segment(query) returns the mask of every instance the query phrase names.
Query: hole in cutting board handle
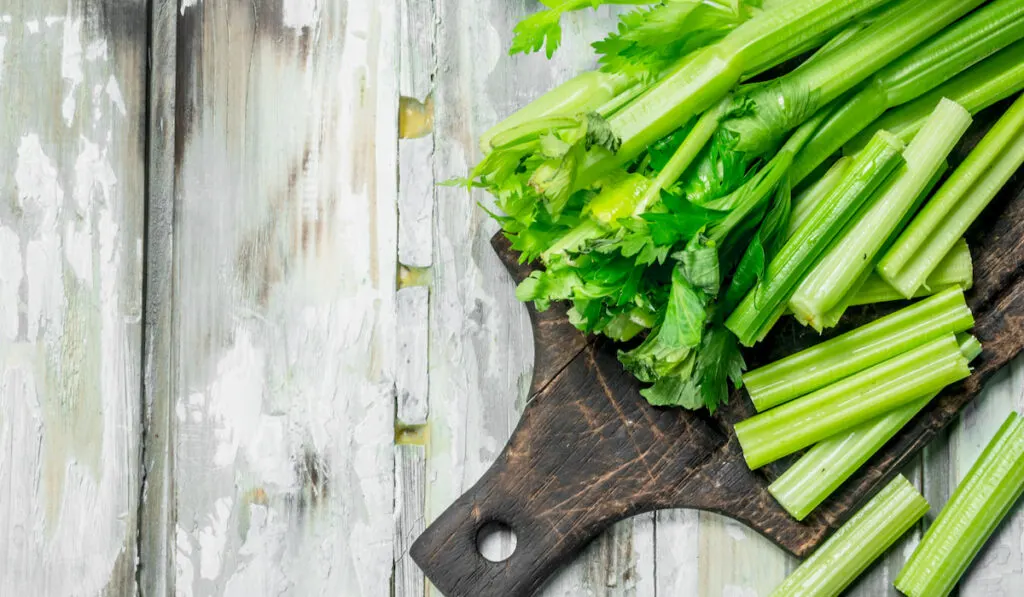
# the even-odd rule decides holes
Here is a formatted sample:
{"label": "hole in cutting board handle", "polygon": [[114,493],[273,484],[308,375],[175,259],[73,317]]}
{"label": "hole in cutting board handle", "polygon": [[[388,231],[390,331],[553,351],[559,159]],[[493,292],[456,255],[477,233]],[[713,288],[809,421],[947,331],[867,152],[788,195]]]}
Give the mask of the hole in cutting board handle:
{"label": "hole in cutting board handle", "polygon": [[517,544],[517,535],[508,524],[497,521],[490,521],[480,527],[476,537],[476,546],[481,555],[488,561],[496,563],[504,562],[514,554]]}

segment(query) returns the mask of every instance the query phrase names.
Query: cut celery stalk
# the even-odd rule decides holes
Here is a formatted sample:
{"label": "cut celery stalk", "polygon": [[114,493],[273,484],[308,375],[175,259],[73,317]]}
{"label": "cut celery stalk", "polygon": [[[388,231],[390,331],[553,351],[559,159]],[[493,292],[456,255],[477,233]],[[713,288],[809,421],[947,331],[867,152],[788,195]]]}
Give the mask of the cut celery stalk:
{"label": "cut celery stalk", "polygon": [[[960,239],[947,254],[917,292],[915,298],[929,296],[950,288],[959,288],[968,291],[973,285],[973,266],[968,245],[964,239]],[[875,273],[871,274],[865,282],[853,295],[850,300],[849,306],[882,303],[906,299],[902,295]]]}
{"label": "cut celery stalk", "polygon": [[878,273],[905,297],[912,297],[947,253],[1024,161],[1024,95],[1016,101],[941,188],[927,203],[877,265]]}
{"label": "cut celery stalk", "polygon": [[844,176],[852,161],[849,156],[844,156],[835,162],[821,178],[793,199],[792,209],[787,237],[792,237],[814,209],[828,194]]}
{"label": "cut celery stalk", "polygon": [[1008,418],[965,477],[926,534],[896,580],[895,587],[910,597],[943,597],[949,594],[998,525],[1024,492],[1024,420],[1015,412],[1011,412]]}
{"label": "cut celery stalk", "polygon": [[974,325],[974,320],[960,289],[951,289],[909,306],[842,335],[760,368],[747,372],[742,378],[757,411],[763,411],[814,391],[943,336],[968,330]]}
{"label": "cut celery stalk", "polygon": [[[886,241],[876,256],[884,254],[891,246],[913,216],[924,202],[926,198],[930,196],[948,169],[948,164],[943,162],[942,167],[934,173],[933,178],[921,192],[901,219],[896,227],[892,229]],[[821,317],[821,328],[830,328],[837,325],[846,311],[852,304],[855,295],[867,280],[871,277],[878,277],[874,272],[874,262],[871,267],[864,270],[841,301]],[[802,322],[804,326],[808,324],[807,320]]]}
{"label": "cut celery stalk", "polygon": [[772,593],[770,597],[834,597],[841,594],[861,573],[919,521],[929,510],[929,502],[901,475],[896,477],[819,548]]}
{"label": "cut celery stalk", "polygon": [[750,290],[738,306],[728,317],[725,324],[745,346],[751,346],[764,334],[789,297],[797,284],[861,207],[903,161],[900,153],[904,144],[883,130],[855,159],[849,170],[830,193],[816,207],[804,223],[769,263],[765,277]]}
{"label": "cut celery stalk", "polygon": [[969,368],[953,334],[948,334],[828,386],[736,424],[735,431],[748,466],[753,470],[870,420],[969,376]]}
{"label": "cut celery stalk", "polygon": [[947,98],[960,104],[973,114],[1024,89],[1024,39],[1007,47],[915,100],[888,111],[847,143],[843,148],[843,154],[851,155],[862,149],[877,131],[886,130],[905,141],[912,139],[927,117],[942,98]]}
{"label": "cut celery stalk", "polygon": [[835,243],[800,283],[789,301],[790,308],[801,321],[806,321],[820,331],[823,327],[825,316],[840,303],[858,282],[862,283],[875,262],[875,257],[929,183],[941,169],[946,158],[972,122],[970,114],[959,105],[949,100],[942,100],[924,126],[903,153],[905,164],[870,203],[863,213],[839,236]]}
{"label": "cut celery stalk", "polygon": [[[790,468],[769,486],[769,491],[786,511],[798,520],[802,520],[819,505],[866,462],[938,394],[931,393],[908,404],[893,410],[879,418],[865,423],[818,443],[808,451]],[[972,336],[966,335],[958,339],[960,351],[969,362],[981,353],[981,344]]]}

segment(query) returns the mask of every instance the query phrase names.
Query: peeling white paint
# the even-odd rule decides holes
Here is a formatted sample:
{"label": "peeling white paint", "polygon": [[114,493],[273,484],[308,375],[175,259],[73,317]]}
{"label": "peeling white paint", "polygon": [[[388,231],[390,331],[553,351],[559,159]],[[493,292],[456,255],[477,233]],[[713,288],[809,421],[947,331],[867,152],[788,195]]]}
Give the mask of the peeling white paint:
{"label": "peeling white paint", "polygon": [[8,228],[0,225],[0,336],[10,341],[15,340],[18,334],[19,324],[19,292],[23,276],[20,242],[18,235]]}
{"label": "peeling white paint", "polygon": [[18,205],[21,210],[27,212],[38,211],[41,217],[41,225],[54,226],[64,195],[58,180],[58,174],[55,164],[45,153],[38,135],[34,133],[23,135],[18,148],[18,160],[15,172],[15,181],[18,191]]}
{"label": "peeling white paint", "polygon": [[83,49],[81,39],[81,20],[69,18],[64,22],[62,55],[61,64],[61,77],[71,85],[62,104],[62,112],[66,125],[70,126],[74,122],[77,89],[84,79],[84,75],[82,63],[83,57]]}
{"label": "peeling white paint", "polygon": [[85,216],[93,205],[95,201],[96,191],[100,192],[101,205],[111,205],[117,183],[117,178],[107,155],[107,150],[83,137],[81,140],[82,148],[75,162],[75,180],[73,192],[76,207],[80,216]]}
{"label": "peeling white paint", "polygon": [[186,10],[195,6],[198,4],[199,0],[181,0],[180,11],[180,15],[185,15]]}
{"label": "peeling white paint", "polygon": [[282,18],[283,24],[287,27],[299,30],[313,27],[319,19],[319,11],[320,9],[318,0],[283,0],[282,11]]}
{"label": "peeling white paint", "polygon": [[25,27],[29,34],[35,34],[39,32],[39,20],[27,20],[25,23]]}
{"label": "peeling white paint", "polygon": [[45,17],[44,21],[47,27],[52,27],[59,23],[63,22],[65,18],[64,16],[53,15]]}
{"label": "peeling white paint", "polygon": [[0,22],[7,23],[11,23],[12,21],[12,17],[9,13],[4,15],[0,16]]}
{"label": "peeling white paint", "polygon": [[122,116],[127,115],[127,108],[124,99],[117,81],[113,74],[111,75],[106,85],[106,92],[111,102],[115,105]]}
{"label": "peeling white paint", "polygon": [[85,50],[85,59],[90,62],[94,62],[101,58],[105,60],[107,59],[107,43],[105,39],[98,39],[89,43]]}
{"label": "peeling white paint", "polygon": [[750,587],[747,587],[735,585],[726,585],[722,593],[722,597],[759,597],[758,591]]}
{"label": "peeling white paint", "polygon": [[2,84],[3,78],[3,71],[5,63],[5,51],[7,40],[5,36],[0,36],[0,84]]}
{"label": "peeling white paint", "polygon": [[200,573],[203,578],[212,580],[217,578],[221,570],[224,551],[227,541],[228,522],[231,515],[233,501],[232,497],[223,497],[216,500],[214,504],[214,511],[211,515],[209,523],[199,531]]}
{"label": "peeling white paint", "polygon": [[175,535],[177,555],[174,559],[175,563],[175,587],[176,597],[193,597],[193,585],[195,573],[191,558],[193,551],[190,533],[178,524]]}

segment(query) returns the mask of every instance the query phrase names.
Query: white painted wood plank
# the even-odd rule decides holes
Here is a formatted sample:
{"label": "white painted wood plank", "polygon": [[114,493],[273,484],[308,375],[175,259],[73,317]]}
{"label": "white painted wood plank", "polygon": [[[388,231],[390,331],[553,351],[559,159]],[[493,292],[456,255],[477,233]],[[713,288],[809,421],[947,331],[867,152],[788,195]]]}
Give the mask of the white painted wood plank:
{"label": "white painted wood plank", "polygon": [[754,531],[740,523],[720,515],[701,511],[698,518],[700,544],[697,559],[699,563],[699,596],[704,597],[764,597],[770,594],[798,564],[797,560]]}
{"label": "white painted wood plank", "polygon": [[400,97],[399,126],[401,140],[399,146],[399,262],[414,267],[428,267],[432,261],[432,224],[434,204],[434,177],[431,163],[434,149],[432,88],[437,68],[434,49],[435,20],[434,1],[399,0],[400,18]]}
{"label": "white painted wood plank", "polygon": [[[428,452],[428,520],[433,518],[473,484],[497,456],[518,420],[532,373],[532,334],[525,308],[515,300],[514,285],[488,243],[497,228],[475,203],[492,204],[492,198],[478,191],[468,196],[462,188],[436,187],[435,195],[433,279],[431,300],[430,359],[430,448]],[[527,12],[523,2],[443,0],[437,3],[435,48],[439,66],[434,85],[434,180],[462,177],[480,156],[477,139],[484,130],[550,88],[596,63],[589,43],[615,25],[607,8],[565,17],[563,46],[552,61],[541,55],[508,57],[513,24]],[[541,591],[542,595],[654,595],[654,518],[649,516],[621,523],[589,547],[579,559]]]}
{"label": "white painted wood plank", "polygon": [[146,3],[125,1],[9,0],[0,7],[0,163],[0,300],[0,595],[134,595],[139,473],[142,260],[146,27]]}
{"label": "white painted wood plank", "polygon": [[143,349],[143,483],[140,510],[138,589],[142,595],[171,595],[173,591],[174,516],[173,487],[173,437],[172,298],[173,262],[175,87],[177,40],[177,5],[171,1],[152,4],[151,59],[149,94],[149,140],[147,200],[145,315]]}
{"label": "white painted wood plank", "polygon": [[426,589],[426,581],[423,573],[408,554],[412,544],[425,528],[424,516],[426,455],[424,447],[419,445],[396,445],[395,450],[395,508],[396,526],[394,560],[394,597],[423,597]]}
{"label": "white painted wood plank", "polygon": [[180,7],[178,92],[174,298],[176,585],[177,595],[389,595],[393,568],[395,303],[397,236],[397,10],[393,0],[371,3],[282,0],[266,2],[202,2]]}
{"label": "white painted wood plank", "polygon": [[[1019,357],[989,383],[984,392],[968,406],[951,434],[949,480],[956,483],[960,482],[1012,410],[1024,411],[1024,400],[1021,395],[1024,384],[1024,357]],[[960,588],[960,597],[1008,597],[1020,595],[1024,580],[1024,509],[1019,502],[1001,527],[978,556],[962,581]],[[951,482],[949,492],[956,486]]]}
{"label": "white painted wood plank", "polygon": [[700,540],[699,531],[699,512],[692,510],[675,509],[657,512],[656,547],[656,595],[676,596],[699,595]]}
{"label": "white painted wood plank", "polygon": [[397,420],[401,425],[422,425],[427,422],[428,410],[428,302],[429,292],[427,287],[411,287],[400,289],[397,294],[397,306],[398,360],[396,372]]}

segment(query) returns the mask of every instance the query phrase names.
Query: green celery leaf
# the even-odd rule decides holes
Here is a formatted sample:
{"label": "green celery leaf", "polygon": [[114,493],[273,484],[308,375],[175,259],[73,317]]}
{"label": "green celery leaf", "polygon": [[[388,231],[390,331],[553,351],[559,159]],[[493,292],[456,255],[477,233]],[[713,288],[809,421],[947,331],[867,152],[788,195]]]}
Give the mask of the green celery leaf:
{"label": "green celery leaf", "polygon": [[694,287],[713,297],[718,293],[721,281],[719,267],[718,253],[715,247],[705,246],[697,241],[694,246],[671,255],[681,262],[682,268],[687,281]]}
{"label": "green celery leaf", "polygon": [[738,388],[742,383],[742,373],[746,366],[736,338],[730,331],[721,326],[713,326],[705,335],[704,341],[697,355],[697,359],[695,376],[699,378],[700,393],[703,403],[713,414],[719,405],[728,403],[728,379]]}
{"label": "green celery leaf", "polygon": [[681,374],[673,374],[659,379],[651,386],[640,391],[641,395],[651,404],[655,406],[680,407],[695,411],[705,406],[705,401],[699,386],[693,377]]}

